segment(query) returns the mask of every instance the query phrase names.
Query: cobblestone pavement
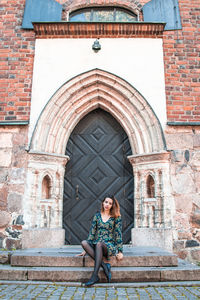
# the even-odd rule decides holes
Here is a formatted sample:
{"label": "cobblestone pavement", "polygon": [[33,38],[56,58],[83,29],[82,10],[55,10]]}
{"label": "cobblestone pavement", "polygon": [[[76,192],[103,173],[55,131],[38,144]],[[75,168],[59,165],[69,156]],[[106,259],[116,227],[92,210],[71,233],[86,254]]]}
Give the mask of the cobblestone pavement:
{"label": "cobblestone pavement", "polygon": [[171,286],[170,285],[162,286],[157,285],[138,287],[116,287],[114,286],[85,288],[80,286],[67,286],[64,284],[40,284],[42,283],[34,284],[8,284],[0,283],[0,299],[12,299],[16,300],[19,299],[35,299],[40,300],[44,299],[55,300],[61,299],[72,300],[115,300],[133,300],[138,299],[142,300],[153,299],[151,300],[164,299],[168,300],[177,299],[187,299],[191,300],[196,299],[200,299],[200,286],[189,286],[185,285]]}

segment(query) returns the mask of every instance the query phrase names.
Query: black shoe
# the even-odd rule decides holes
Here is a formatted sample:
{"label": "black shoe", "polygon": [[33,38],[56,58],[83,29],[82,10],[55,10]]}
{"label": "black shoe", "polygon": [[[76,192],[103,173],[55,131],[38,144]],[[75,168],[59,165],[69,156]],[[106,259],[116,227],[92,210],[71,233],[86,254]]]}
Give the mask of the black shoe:
{"label": "black shoe", "polygon": [[99,282],[99,277],[97,276],[95,277],[91,277],[91,279],[87,282],[85,284],[86,287],[88,287],[98,282]]}
{"label": "black shoe", "polygon": [[108,284],[111,280],[112,275],[111,272],[111,265],[109,263],[105,263],[107,270],[107,272],[105,272],[107,278]]}

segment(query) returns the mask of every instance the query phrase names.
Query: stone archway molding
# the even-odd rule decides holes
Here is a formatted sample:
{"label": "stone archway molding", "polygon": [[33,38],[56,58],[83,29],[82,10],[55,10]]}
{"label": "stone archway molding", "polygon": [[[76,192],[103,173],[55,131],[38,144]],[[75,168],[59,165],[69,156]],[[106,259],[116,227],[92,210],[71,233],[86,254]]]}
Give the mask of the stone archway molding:
{"label": "stone archway molding", "polygon": [[30,152],[49,153],[53,153],[59,155],[64,155],[68,139],[71,133],[80,120],[87,114],[94,109],[99,108],[109,112],[121,125],[127,134],[130,142],[133,154],[144,154],[158,152],[165,150],[165,141],[163,132],[159,121],[150,105],[138,91],[127,82],[121,78],[108,72],[98,69],[94,69],[77,76],[65,83],[51,98],[43,110],[39,118],[33,133],[29,148]]}
{"label": "stone archway molding", "polygon": [[[151,227],[156,240],[160,240],[155,235],[161,229],[165,232],[165,227],[171,227],[171,214],[170,209],[173,203],[171,196],[169,178],[169,159],[170,155],[165,148],[165,141],[161,125],[152,108],[140,93],[126,81],[115,75],[99,69],[94,69],[77,76],[66,82],[52,97],[43,109],[35,127],[30,144],[26,185],[24,200],[24,216],[25,224],[22,236],[22,248],[47,247],[59,247],[64,244],[64,230],[62,226],[63,202],[63,181],[65,166],[70,158],[65,155],[66,146],[71,132],[83,117],[96,108],[100,108],[110,113],[121,125],[127,134],[132,150],[129,160],[133,167],[135,182],[134,192],[135,196],[135,226],[137,230]],[[155,179],[156,192],[154,199],[146,199],[145,180],[150,169]],[[50,174],[52,187],[50,199],[42,199],[42,184],[45,174]],[[44,232],[47,239],[43,239]],[[132,238],[133,243],[138,241]],[[52,237],[56,235],[56,240]]]}

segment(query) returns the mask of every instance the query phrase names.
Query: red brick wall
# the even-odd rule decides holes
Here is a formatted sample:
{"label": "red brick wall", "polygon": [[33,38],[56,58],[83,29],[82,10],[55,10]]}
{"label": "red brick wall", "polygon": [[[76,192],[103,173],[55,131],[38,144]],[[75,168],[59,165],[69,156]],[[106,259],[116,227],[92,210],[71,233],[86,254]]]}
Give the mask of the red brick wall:
{"label": "red brick wall", "polygon": [[[198,28],[200,24],[200,5],[199,0],[179,0],[179,4],[182,26],[182,30],[174,31],[165,31],[163,40],[164,44],[164,54],[165,74],[167,109],[167,117],[169,122],[200,122],[200,45],[200,28]],[[144,0],[140,0],[143,5],[150,1]]]}
{"label": "red brick wall", "polygon": [[25,0],[1,0],[0,20],[1,18],[0,27],[0,35],[1,39],[0,48],[0,92],[1,96],[0,105],[0,121],[28,120],[30,112],[31,88],[34,51],[35,40],[33,31],[26,30],[22,30],[21,27],[25,4]]}
{"label": "red brick wall", "polygon": [[166,32],[164,36],[164,57],[165,63],[166,83],[167,105],[168,121],[200,121],[200,42],[200,28],[198,28],[200,24],[200,5],[199,0],[181,0],[179,5],[180,9],[182,24],[182,31]]}
{"label": "red brick wall", "polygon": [[[169,31],[164,33],[164,57],[166,84],[167,108],[167,113],[168,121],[193,122],[200,121],[200,78],[200,70],[199,66],[200,58],[199,54],[200,34],[197,27],[200,23],[199,12],[199,0],[179,0],[179,4],[183,29],[176,31]],[[21,26],[24,10],[25,0],[1,0],[0,18],[4,21],[0,25],[0,34],[2,38],[0,60],[1,58],[0,89],[1,96],[0,109],[0,121],[28,120],[30,111],[31,89],[35,36],[33,30],[22,30]],[[101,0],[97,1],[79,1],[72,1],[75,8],[82,7],[86,2],[89,6],[99,4],[110,5],[108,1]],[[130,5],[132,9],[138,5],[140,1],[127,1],[121,1],[124,8]],[[63,3],[66,9],[69,1],[59,0],[58,2]],[[149,1],[141,0],[140,3],[143,5]],[[118,0],[115,5],[121,5]],[[73,9],[71,3],[69,11]],[[109,2],[114,5],[113,0]]]}

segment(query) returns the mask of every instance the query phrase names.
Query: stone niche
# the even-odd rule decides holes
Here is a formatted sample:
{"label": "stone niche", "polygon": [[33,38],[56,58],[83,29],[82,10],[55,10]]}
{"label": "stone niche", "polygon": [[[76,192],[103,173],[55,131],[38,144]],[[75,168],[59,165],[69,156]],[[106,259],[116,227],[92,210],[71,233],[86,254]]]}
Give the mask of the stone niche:
{"label": "stone niche", "polygon": [[27,177],[24,206],[24,211],[25,225],[22,234],[22,248],[49,247],[59,247],[64,245],[64,240],[65,232],[62,226],[62,213],[63,209],[62,205],[63,191],[63,186],[62,179],[64,175],[65,166],[70,157],[67,156],[48,153],[36,152],[33,151],[29,153]]}
{"label": "stone niche", "polygon": [[132,230],[132,242],[133,246],[153,246],[163,248],[172,252],[173,246],[173,216],[175,212],[174,200],[171,195],[171,189],[169,175],[169,170],[170,152],[164,151],[157,153],[153,153],[142,155],[135,155],[129,156],[129,160],[133,167],[134,178],[135,182],[135,221],[134,219],[135,226]]}

